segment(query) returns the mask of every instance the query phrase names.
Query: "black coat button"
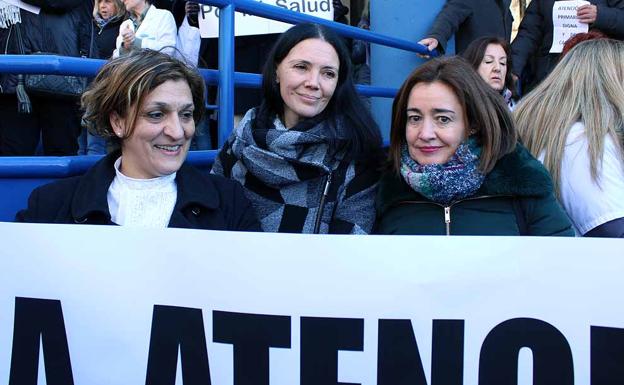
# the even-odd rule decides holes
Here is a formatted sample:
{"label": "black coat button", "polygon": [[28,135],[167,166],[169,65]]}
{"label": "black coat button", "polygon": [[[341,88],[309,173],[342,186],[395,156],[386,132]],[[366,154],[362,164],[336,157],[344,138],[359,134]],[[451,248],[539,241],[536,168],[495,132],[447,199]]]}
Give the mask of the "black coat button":
{"label": "black coat button", "polygon": [[88,218],[86,217],[82,218],[74,218],[74,222],[77,224],[82,224],[87,222]]}
{"label": "black coat button", "polygon": [[194,207],[191,211],[193,215],[198,216],[199,216],[201,211],[199,207]]}

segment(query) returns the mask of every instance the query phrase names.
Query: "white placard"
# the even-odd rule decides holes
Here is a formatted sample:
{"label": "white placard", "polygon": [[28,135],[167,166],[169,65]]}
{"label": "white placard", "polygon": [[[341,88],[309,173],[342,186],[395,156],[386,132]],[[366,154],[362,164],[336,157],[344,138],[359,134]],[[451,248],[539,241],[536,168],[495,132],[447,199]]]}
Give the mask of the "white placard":
{"label": "white placard", "polygon": [[[235,12],[235,36],[259,35],[284,32],[293,25],[281,22],[238,12]],[[289,10],[314,16],[329,20],[333,20],[333,6],[331,0],[256,0],[262,3],[279,7],[283,9]],[[199,21],[199,25],[200,33],[202,38],[214,38],[219,36],[219,8],[215,6],[205,5],[200,4]]]}
{"label": "white placard", "polygon": [[[73,383],[77,385],[114,385],[167,383],[172,377],[183,383],[235,384],[242,372],[250,383],[264,383],[268,375],[271,385],[354,383],[365,385],[397,384],[396,378],[413,379],[405,383],[422,383],[418,367],[429,385],[434,374],[444,384],[504,384],[517,374],[521,385],[536,383],[561,384],[623,383],[622,359],[624,348],[624,310],[620,304],[624,286],[623,240],[529,237],[336,236],[241,233],[174,229],[148,230],[83,225],[41,225],[0,223],[3,242],[0,252],[0,383],[24,384],[23,378],[43,377],[49,383]],[[591,375],[603,381],[589,381]]]}
{"label": "white placard", "polygon": [[550,49],[549,53],[561,53],[564,45],[568,39],[576,34],[588,32],[588,24],[580,22],[577,17],[577,9],[583,5],[590,5],[589,1],[581,0],[570,0],[568,1],[555,1],[553,5],[553,43]]}
{"label": "white placard", "polygon": [[39,14],[40,12],[40,7],[35,6],[30,4],[28,4],[20,0],[2,0],[5,2],[16,6],[20,8],[35,14]]}

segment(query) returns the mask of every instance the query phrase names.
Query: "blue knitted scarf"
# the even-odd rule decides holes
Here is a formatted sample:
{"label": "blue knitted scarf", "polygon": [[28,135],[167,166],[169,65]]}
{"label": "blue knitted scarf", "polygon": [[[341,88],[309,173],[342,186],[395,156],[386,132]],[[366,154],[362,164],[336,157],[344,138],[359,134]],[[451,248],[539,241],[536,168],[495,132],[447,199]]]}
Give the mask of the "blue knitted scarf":
{"label": "blue knitted scarf", "polygon": [[481,149],[477,144],[475,139],[471,138],[460,144],[455,153],[446,164],[437,164],[421,165],[411,158],[406,143],[402,147],[400,173],[407,184],[417,192],[434,202],[445,205],[473,195],[480,187],[486,176],[478,170]]}

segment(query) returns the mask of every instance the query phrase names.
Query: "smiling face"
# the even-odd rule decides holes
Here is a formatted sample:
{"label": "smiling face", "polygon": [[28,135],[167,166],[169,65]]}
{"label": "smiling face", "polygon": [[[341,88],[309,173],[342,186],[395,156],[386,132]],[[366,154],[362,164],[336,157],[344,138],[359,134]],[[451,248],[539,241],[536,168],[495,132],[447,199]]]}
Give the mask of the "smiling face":
{"label": "smiling face", "polygon": [[116,4],[114,0],[99,0],[98,3],[98,11],[101,17],[106,20],[117,14],[117,8]]}
{"label": "smiling face", "polygon": [[[193,118],[194,105],[190,88],[187,82],[183,80],[168,80],[151,91],[145,98],[139,109],[133,133],[129,137],[122,140],[122,157],[121,172],[128,177],[139,179],[147,179],[171,174],[179,169],[186,158],[192,137],[195,131],[195,124]],[[127,121],[114,113],[110,117],[111,125],[115,132],[124,134]]]}
{"label": "smiling face", "polygon": [[440,82],[418,83],[412,89],[409,95],[407,107],[406,140],[410,157],[421,165],[434,164],[442,164],[448,162],[467,135],[465,113],[457,97],[451,88],[445,84]]}
{"label": "smiling face", "polygon": [[301,41],[290,50],[288,54],[279,64],[276,71],[276,80],[279,84],[280,94],[284,103],[284,123],[287,128],[291,128],[302,119],[316,116],[324,110],[329,102],[337,86],[340,64],[338,56],[332,45],[322,40],[314,38]]}
{"label": "smiling face", "polygon": [[482,78],[494,89],[498,91],[503,90],[505,83],[505,79],[507,72],[507,56],[503,47],[498,44],[489,44],[487,47],[482,60],[477,71]]}

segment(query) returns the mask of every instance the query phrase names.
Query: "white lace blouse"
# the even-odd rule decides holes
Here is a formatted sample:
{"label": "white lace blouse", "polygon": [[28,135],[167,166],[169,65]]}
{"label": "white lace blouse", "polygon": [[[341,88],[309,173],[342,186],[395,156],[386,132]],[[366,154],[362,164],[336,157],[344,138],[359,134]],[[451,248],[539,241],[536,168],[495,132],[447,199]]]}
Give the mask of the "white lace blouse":
{"label": "white lace blouse", "polygon": [[114,164],[116,175],[108,190],[107,200],[112,222],[122,226],[146,228],[167,228],[177,199],[177,186],[175,181],[176,173],[165,176],[149,179],[136,179],[125,176],[120,172],[121,156]]}

